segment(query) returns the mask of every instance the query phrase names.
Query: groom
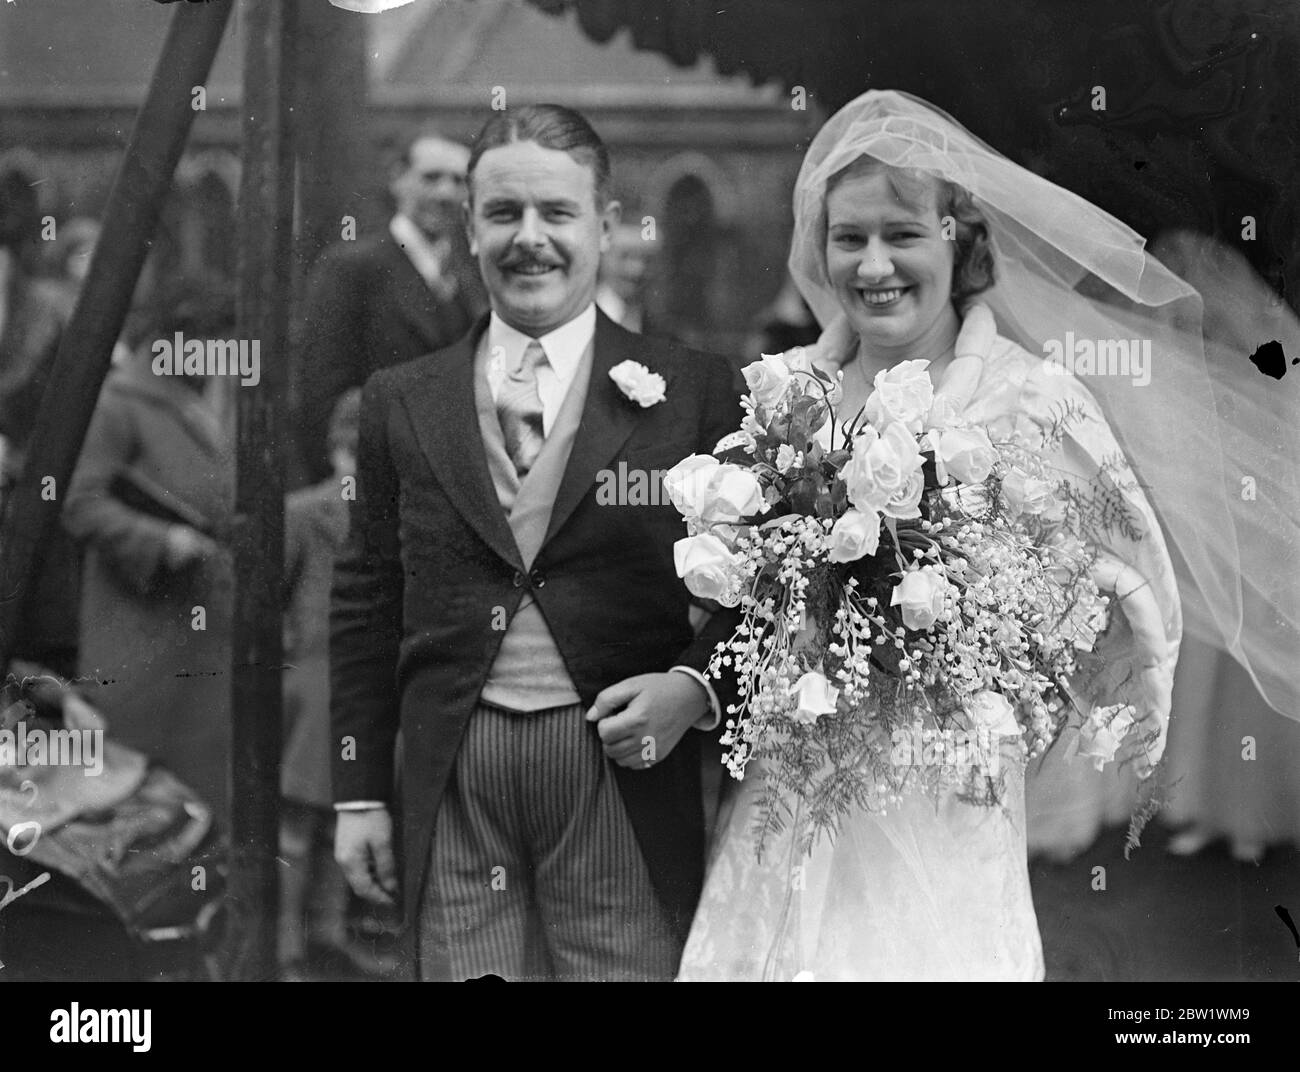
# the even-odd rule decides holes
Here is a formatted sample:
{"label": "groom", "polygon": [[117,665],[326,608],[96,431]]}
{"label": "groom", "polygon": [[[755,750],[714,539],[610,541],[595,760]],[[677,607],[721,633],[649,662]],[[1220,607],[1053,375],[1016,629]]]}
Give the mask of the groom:
{"label": "groom", "polygon": [[[720,613],[693,639],[685,589],[673,570],[673,542],[686,534],[673,507],[603,503],[601,472],[666,470],[691,453],[707,453],[740,423],[739,393],[726,360],[628,333],[596,310],[597,267],[618,219],[619,205],[608,198],[608,151],[583,117],[560,106],[538,105],[501,113],[484,125],[469,160],[468,226],[493,311],[451,348],[377,373],[365,385],[351,541],[334,574],[331,641],[336,855],[357,892],[375,901],[400,896],[416,939],[419,974],[428,979],[671,979],[703,881],[703,828],[696,730],[713,729],[728,698],[700,673],[732,624]],[[619,385],[629,361],[662,378],[664,396]],[[400,808],[400,884],[395,863],[390,809]],[[401,728],[400,770],[393,755]]]}

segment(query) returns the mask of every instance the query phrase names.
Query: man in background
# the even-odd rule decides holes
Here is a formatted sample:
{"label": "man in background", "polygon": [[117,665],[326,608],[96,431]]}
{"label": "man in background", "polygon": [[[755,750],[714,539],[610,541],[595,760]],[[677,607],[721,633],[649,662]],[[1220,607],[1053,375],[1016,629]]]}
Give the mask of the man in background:
{"label": "man in background", "polygon": [[397,209],[383,233],[351,241],[341,241],[322,254],[309,279],[295,351],[294,381],[297,437],[306,476],[314,483],[331,473],[326,444],[326,427],[335,402],[348,388],[361,386],[371,373],[445,347],[465,333],[475,318],[487,308],[486,293],[466,247],[461,225],[469,151],[465,146],[427,131],[415,136],[391,171],[389,188]]}
{"label": "man in background", "polygon": [[620,224],[614,228],[609,248],[601,257],[596,298],[597,306],[617,324],[632,332],[658,334],[647,323],[645,301],[659,246],[656,238],[645,238],[640,227],[630,224]]}

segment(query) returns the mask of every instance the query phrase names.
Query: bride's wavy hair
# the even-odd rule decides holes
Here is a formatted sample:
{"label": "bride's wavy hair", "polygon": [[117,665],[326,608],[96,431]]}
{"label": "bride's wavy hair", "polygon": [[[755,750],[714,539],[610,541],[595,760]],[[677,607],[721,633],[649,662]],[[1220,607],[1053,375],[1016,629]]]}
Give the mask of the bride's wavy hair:
{"label": "bride's wavy hair", "polygon": [[899,201],[915,210],[927,206],[927,193],[933,189],[935,195],[935,208],[941,221],[946,215],[953,218],[955,247],[951,286],[951,302],[960,310],[974,297],[992,288],[996,281],[995,263],[987,220],[968,191],[959,185],[918,170],[894,167],[868,156],[861,156],[828,178],[823,196],[822,227],[822,247],[824,251],[826,232],[825,202],[836,185],[851,175],[884,173],[891,190]]}

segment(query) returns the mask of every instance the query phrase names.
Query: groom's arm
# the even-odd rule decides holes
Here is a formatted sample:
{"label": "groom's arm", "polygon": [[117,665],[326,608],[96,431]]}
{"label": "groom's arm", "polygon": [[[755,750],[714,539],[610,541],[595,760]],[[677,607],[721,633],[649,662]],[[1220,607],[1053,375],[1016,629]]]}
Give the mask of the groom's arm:
{"label": "groom's arm", "polygon": [[[739,611],[725,608],[712,615],[701,631],[674,661],[673,669],[665,673],[640,675],[617,683],[601,692],[586,717],[598,723],[598,732],[608,758],[622,766],[640,770],[662,760],[692,728],[715,732],[737,694],[734,676],[725,667],[721,679],[707,678],[707,667],[716,645],[730,637],[739,621]],[[704,366],[704,399],[695,453],[712,453],[719,439],[739,428],[743,413],[740,404],[742,378],[725,358],[696,352],[687,358]]]}
{"label": "groom's arm", "polygon": [[400,568],[397,507],[399,487],[386,436],[389,405],[386,373],[373,375],[363,389],[356,480],[356,497],[351,503],[349,540],[336,565],[331,596],[330,658],[333,792],[338,814],[335,832],[335,857],[355,893],[375,903],[394,903],[398,890],[391,817],[387,807],[394,785],[394,747],[399,721],[396,675],[402,615],[403,576]]}

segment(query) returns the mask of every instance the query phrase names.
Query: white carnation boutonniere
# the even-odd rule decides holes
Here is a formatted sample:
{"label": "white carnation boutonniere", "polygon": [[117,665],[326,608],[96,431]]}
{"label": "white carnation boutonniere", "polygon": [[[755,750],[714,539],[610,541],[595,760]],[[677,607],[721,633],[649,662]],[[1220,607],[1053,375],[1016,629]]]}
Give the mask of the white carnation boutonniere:
{"label": "white carnation boutonniere", "polygon": [[611,369],[609,375],[625,397],[634,402],[642,408],[646,408],[664,401],[666,397],[665,389],[666,385],[664,378],[657,373],[652,372],[642,364],[628,360],[622,362]]}

